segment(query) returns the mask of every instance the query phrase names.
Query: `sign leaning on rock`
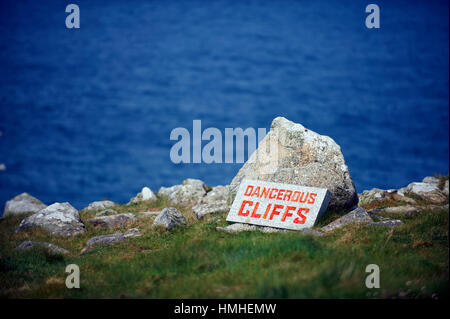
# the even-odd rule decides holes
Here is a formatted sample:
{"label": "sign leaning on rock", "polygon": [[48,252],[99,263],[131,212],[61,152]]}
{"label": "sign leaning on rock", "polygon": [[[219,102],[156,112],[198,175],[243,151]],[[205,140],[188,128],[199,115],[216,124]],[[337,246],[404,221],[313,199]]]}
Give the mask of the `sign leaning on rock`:
{"label": "sign leaning on rock", "polygon": [[235,222],[251,224],[295,230],[312,227],[325,211],[330,200],[330,193],[328,189],[270,182],[244,179],[241,183],[227,218],[227,222]]}

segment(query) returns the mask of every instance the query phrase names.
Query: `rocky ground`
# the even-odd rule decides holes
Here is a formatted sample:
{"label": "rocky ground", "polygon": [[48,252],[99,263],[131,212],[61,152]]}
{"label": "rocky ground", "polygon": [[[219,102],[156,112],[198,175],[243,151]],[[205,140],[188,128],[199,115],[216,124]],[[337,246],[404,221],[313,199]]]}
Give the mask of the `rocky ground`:
{"label": "rocky ground", "polygon": [[[276,118],[267,137],[277,136],[281,156],[277,158],[278,169],[270,170],[249,161],[244,165],[230,185],[209,187],[197,179],[188,179],[179,185],[160,188],[156,195],[148,186],[124,205],[107,200],[94,202],[79,211],[68,203],[54,203],[48,206],[29,194],[20,194],[6,203],[3,217],[0,221],[0,295],[11,298],[32,297],[207,297],[299,297],[439,298],[448,297],[448,246],[449,176],[431,176],[396,190],[371,189],[357,195],[339,146],[332,140],[282,118]],[[311,229],[292,231],[236,223],[229,225],[225,220],[235,194],[236,186],[243,177],[328,188],[333,196],[325,216]],[[365,288],[365,267],[369,264],[378,264],[382,270],[382,288],[374,290]],[[72,263],[79,265],[82,273],[82,289],[65,288],[65,266]]]}

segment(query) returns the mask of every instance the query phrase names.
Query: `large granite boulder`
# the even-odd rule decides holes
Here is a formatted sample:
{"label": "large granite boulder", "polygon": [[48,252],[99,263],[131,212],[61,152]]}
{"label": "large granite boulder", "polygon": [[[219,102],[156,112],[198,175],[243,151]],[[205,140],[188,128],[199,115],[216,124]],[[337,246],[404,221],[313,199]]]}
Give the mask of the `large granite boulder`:
{"label": "large granite boulder", "polygon": [[153,202],[157,201],[157,197],[149,187],[143,187],[140,193],[139,193],[134,197],[131,199],[127,205],[129,205],[145,201],[149,202]]}
{"label": "large granite boulder", "polygon": [[26,193],[23,193],[6,202],[3,217],[11,216],[20,215],[31,213],[35,213],[47,207],[46,205],[36,198]]}
{"label": "large granite boulder", "polygon": [[194,205],[200,202],[203,197],[207,194],[207,188],[203,181],[196,179],[187,179],[180,185],[175,185],[171,187],[161,187],[158,192],[158,196],[168,197],[169,202],[175,205],[189,206]]}
{"label": "large granite boulder", "polygon": [[79,212],[67,202],[63,203],[55,203],[24,219],[15,231],[17,232],[34,227],[40,227],[54,235],[65,236],[77,235],[85,232],[85,227],[80,218]]}
{"label": "large granite boulder", "polygon": [[164,228],[169,230],[177,226],[186,224],[186,219],[180,211],[173,207],[170,207],[163,209],[160,214],[156,217],[153,223],[153,226],[156,226]]}
{"label": "large granite boulder", "polygon": [[270,131],[260,143],[258,149],[250,157],[231,182],[231,191],[235,195],[243,178],[315,187],[327,188],[331,194],[331,199],[329,205],[330,209],[342,209],[354,207],[358,202],[357,193],[348,168],[345,162],[340,146],[330,137],[318,134],[298,124],[281,117],[277,117],[273,120]]}

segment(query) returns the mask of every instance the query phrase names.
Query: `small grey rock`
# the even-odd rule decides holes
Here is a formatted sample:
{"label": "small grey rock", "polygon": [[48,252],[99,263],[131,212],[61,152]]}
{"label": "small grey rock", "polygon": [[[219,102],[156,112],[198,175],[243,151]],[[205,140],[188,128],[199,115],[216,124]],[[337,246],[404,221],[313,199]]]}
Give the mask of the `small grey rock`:
{"label": "small grey rock", "polygon": [[159,226],[165,228],[169,230],[177,226],[186,224],[186,219],[180,211],[173,207],[170,207],[163,209],[160,214],[156,217],[153,223],[153,226]]}
{"label": "small grey rock", "polygon": [[437,184],[423,183],[412,183],[407,186],[406,189],[409,192],[419,196],[423,199],[430,202],[435,203],[443,203],[448,201],[448,197],[439,189]]}
{"label": "small grey rock", "polygon": [[141,230],[138,228],[134,228],[130,229],[124,233],[124,237],[127,238],[133,238],[137,237],[142,236]]}
{"label": "small grey rock", "polygon": [[414,216],[418,211],[418,209],[416,207],[408,205],[403,205],[405,206],[400,206],[388,207],[383,209],[382,208],[380,212],[384,213],[400,215],[405,216]]}
{"label": "small grey rock", "polygon": [[77,235],[85,232],[85,227],[81,220],[77,210],[67,202],[63,203],[55,203],[24,219],[15,231],[18,232],[33,227],[41,227],[54,235],[63,236],[68,236]]}
{"label": "small grey rock", "polygon": [[145,201],[152,202],[153,202],[157,201],[157,197],[149,187],[143,187],[140,193],[139,192],[136,196],[131,199],[127,205],[129,205]]}
{"label": "small grey rock", "polygon": [[120,227],[124,226],[129,223],[137,221],[137,218],[132,214],[119,214],[115,215],[107,216],[96,217],[89,219],[88,222],[95,227],[97,226],[108,227]]}
{"label": "small grey rock", "polygon": [[342,227],[350,224],[357,223],[372,223],[373,221],[370,217],[366,210],[360,207],[358,207],[347,214],[341,217],[327,225],[321,228],[321,231],[326,232],[328,232]]}
{"label": "small grey rock", "polygon": [[170,202],[175,205],[187,206],[194,205],[198,204],[201,200],[207,193],[206,190],[206,186],[201,180],[195,179],[186,179],[182,185],[177,185],[167,188],[162,186],[158,192],[158,196],[163,196],[167,197]]}
{"label": "small grey rock", "polygon": [[50,243],[45,242],[29,241],[24,241],[13,250],[26,250],[30,249],[34,247],[42,247],[49,251],[53,253],[62,254],[69,254],[71,253],[67,250]]}
{"label": "small grey rock", "polygon": [[26,193],[23,193],[6,202],[3,217],[27,214],[30,213],[35,213],[47,207],[46,205],[36,198]]}
{"label": "small grey rock", "polygon": [[221,202],[214,203],[200,204],[196,205],[192,208],[195,215],[196,215],[197,219],[201,219],[202,218],[206,215],[211,214],[223,213],[229,211],[230,207],[230,205],[223,201]]}
{"label": "small grey rock", "polygon": [[103,200],[105,201],[95,201],[89,204],[84,210],[89,210],[87,211],[93,210],[106,209],[115,206],[115,203],[111,201],[107,200]]}
{"label": "small grey rock", "polygon": [[384,219],[377,222],[374,222],[368,225],[383,227],[394,228],[399,226],[403,224],[404,223],[400,220],[386,219]]}
{"label": "small grey rock", "polygon": [[87,247],[91,247],[101,245],[108,245],[125,240],[125,236],[124,235],[120,233],[115,233],[117,234],[105,235],[97,236],[92,238],[88,241],[86,245]]}

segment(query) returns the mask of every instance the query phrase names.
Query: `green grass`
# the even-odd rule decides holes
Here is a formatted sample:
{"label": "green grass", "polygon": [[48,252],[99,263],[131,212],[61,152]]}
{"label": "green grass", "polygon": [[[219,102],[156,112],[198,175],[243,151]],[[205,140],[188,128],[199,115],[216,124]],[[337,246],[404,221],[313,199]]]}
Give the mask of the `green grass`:
{"label": "green grass", "polygon": [[[51,237],[42,229],[14,235],[14,230],[20,222],[19,218],[0,219],[0,296],[10,298],[387,298],[406,293],[407,298],[428,298],[435,294],[442,298],[448,298],[448,209],[424,211],[413,217],[393,217],[404,220],[405,224],[393,230],[371,226],[351,225],[321,237],[314,237],[296,232],[267,234],[258,232],[244,232],[237,234],[229,234],[216,231],[216,226],[226,226],[225,214],[209,216],[198,222],[189,208],[181,209],[188,220],[187,226],[175,229],[170,232],[152,228],[152,219],[140,218],[136,224],[127,227],[140,227],[145,235],[110,246],[95,248],[87,253],[80,253],[88,239],[96,235],[112,233],[126,229],[97,229],[87,225],[87,232],[81,236],[71,238]],[[65,256],[51,254],[41,249],[18,252],[12,249],[25,240],[47,241],[69,250],[72,254]],[[378,264],[381,272],[381,289],[369,289],[365,287],[365,267],[369,264]],[[67,289],[65,285],[65,267],[72,263],[80,266],[80,289]],[[114,208],[120,212],[136,213],[167,206],[166,200],[160,199],[154,204],[119,205]],[[319,227],[340,216],[344,212],[328,212]],[[83,222],[96,214],[81,211]]]}

